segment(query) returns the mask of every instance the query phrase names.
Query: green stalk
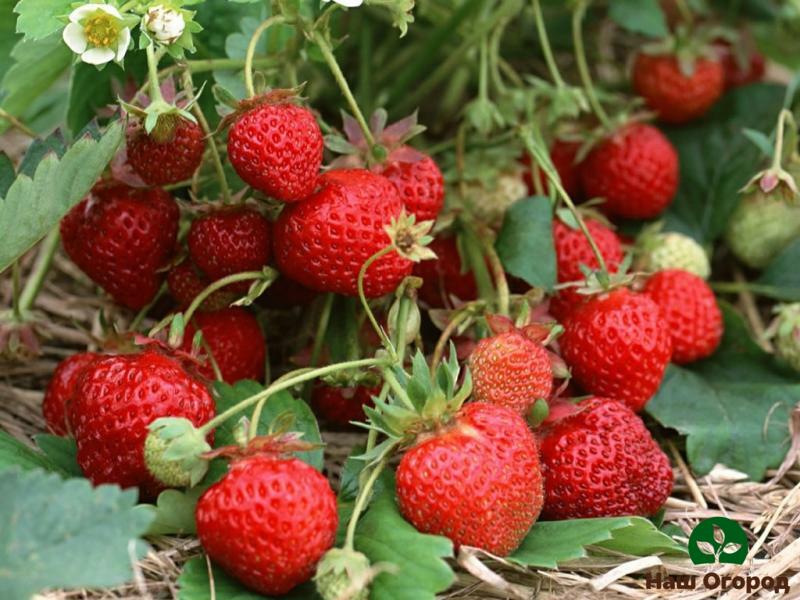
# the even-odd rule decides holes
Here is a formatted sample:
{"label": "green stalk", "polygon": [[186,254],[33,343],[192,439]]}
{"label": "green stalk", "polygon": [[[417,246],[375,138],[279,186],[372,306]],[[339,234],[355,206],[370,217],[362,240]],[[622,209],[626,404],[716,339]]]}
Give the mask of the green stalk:
{"label": "green stalk", "polygon": [[394,245],[389,245],[371,256],[365,261],[360,270],[358,275],[357,284],[359,298],[367,316],[373,328],[386,349],[394,360],[396,357],[396,353],[395,349],[383,330],[379,325],[367,301],[364,291],[364,278],[369,267],[376,261],[386,255],[395,250]]}
{"label": "green stalk", "polygon": [[493,245],[490,240],[483,237],[481,240],[484,254],[489,264],[492,273],[497,294],[498,313],[505,316],[510,316],[510,292],[506,275],[499,257]]}
{"label": "green stalk", "polygon": [[140,325],[151,309],[162,296],[166,293],[167,285],[165,281],[160,287],[156,294],[150,302],[140,309],[127,328],[131,331],[135,331]]}
{"label": "green stalk", "polygon": [[[187,68],[195,74],[218,70],[234,70],[244,68],[246,64],[246,59],[220,58],[215,59],[199,59],[186,61]],[[250,64],[251,68],[264,68],[279,64],[274,57],[262,57],[260,58],[253,58]],[[174,70],[174,66],[167,69]]]}
{"label": "green stalk", "polygon": [[533,0],[533,8],[536,25],[541,48],[543,54],[551,77],[558,88],[564,88],[565,84],[555,61],[547,32],[540,4],[540,0]]}
{"label": "green stalk", "polygon": [[199,294],[194,299],[184,314],[184,320],[187,324],[193,315],[205,299],[218,290],[223,288],[232,283],[262,278],[265,274],[260,271],[247,271],[230,275],[215,281],[208,286]]}
{"label": "green stalk", "polygon": [[386,460],[382,459],[373,469],[368,478],[360,490],[354,506],[352,514],[347,528],[344,549],[352,551],[354,548],[354,537],[358,521],[363,510],[370,496],[375,483],[386,465]]}
{"label": "green stalk", "polygon": [[58,227],[55,227],[44,239],[40,248],[34,265],[19,296],[17,304],[17,309],[22,316],[31,309],[37,296],[40,291],[52,263],[52,260],[59,243],[60,236]]}
{"label": "green stalk", "polygon": [[[219,151],[217,147],[207,120],[199,105],[196,101],[192,106],[192,112],[200,125],[206,137],[214,166],[224,204],[231,204],[231,196],[230,191]],[[184,73],[183,79],[184,87],[189,97],[193,97],[193,82],[191,74],[187,69]]]}
{"label": "green stalk", "polygon": [[487,268],[484,255],[482,251],[482,244],[476,233],[469,227],[465,227],[464,230],[466,241],[464,245],[467,256],[465,256],[475,277],[480,297],[489,302],[493,302],[496,298],[496,292],[491,277]]}
{"label": "green stalk", "polygon": [[160,88],[158,69],[158,59],[155,52],[154,43],[150,43],[146,48],[146,52],[148,71],[148,80],[150,92],[150,101],[154,104],[158,102],[164,103],[164,100]]}
{"label": "green stalk", "polygon": [[249,41],[245,57],[244,68],[245,85],[248,97],[253,97],[256,95],[254,87],[253,76],[253,64],[256,47],[259,39],[263,33],[273,25],[286,22],[286,18],[281,15],[275,15],[262,22],[252,35]]}
{"label": "green stalk", "polygon": [[199,430],[202,435],[206,435],[211,431],[229,418],[267,398],[274,394],[310,380],[346,369],[364,368],[377,366],[385,364],[385,359],[377,358],[370,358],[329,365],[315,369],[302,369],[297,371],[301,374],[288,378],[281,378],[262,391],[241,401],[218,415],[203,425]]}
{"label": "green stalk", "polygon": [[329,43],[319,31],[315,30],[312,34],[312,39],[318,46],[353,115],[361,129],[368,146],[371,156],[373,147],[375,146],[375,140],[367,122],[358,105],[346,79],[339,66],[333,53]]}
{"label": "green stalk", "polygon": [[573,42],[575,51],[575,55],[580,76],[589,102],[595,114],[598,118],[603,126],[607,131],[611,131],[612,127],[610,119],[598,99],[596,95],[588,66],[584,47],[582,31],[582,24],[589,0],[579,0],[575,7],[573,14],[572,25]]}

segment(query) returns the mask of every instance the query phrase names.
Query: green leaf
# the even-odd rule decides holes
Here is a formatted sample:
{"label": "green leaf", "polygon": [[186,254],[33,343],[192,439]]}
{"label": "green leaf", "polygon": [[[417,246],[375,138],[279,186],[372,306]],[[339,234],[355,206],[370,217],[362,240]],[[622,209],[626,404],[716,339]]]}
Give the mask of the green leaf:
{"label": "green leaf", "polygon": [[4,153],[0,153],[0,197],[4,197],[16,177],[16,175],[13,163],[9,157]]}
{"label": "green leaf", "polygon": [[42,454],[20,441],[12,437],[4,431],[0,431],[0,472],[4,471],[13,467],[19,467],[26,470],[41,468],[48,470],[54,470],[54,465]]}
{"label": "green leaf", "polygon": [[[186,562],[178,582],[179,590],[179,600],[207,600],[212,597],[208,573],[208,568],[205,557],[197,556]],[[262,600],[268,597],[249,590],[218,567],[212,564],[215,596],[217,600]],[[287,600],[318,600],[319,598],[311,582],[299,586],[280,598]]]}
{"label": "green leaf", "polygon": [[39,40],[64,29],[65,23],[57,17],[67,16],[71,11],[72,2],[68,0],[20,0],[13,10],[19,15],[17,22],[17,32],[22,33],[25,40]]}
{"label": "green leaf", "polygon": [[556,264],[555,251],[552,233],[552,208],[548,198],[541,196],[536,196],[519,200],[508,210],[496,242],[496,250],[505,269],[509,274],[520,278],[532,286],[552,289],[556,282]]}
{"label": "green leaf", "polygon": [[[2,97],[1,108],[16,117],[23,117],[69,66],[73,55],[62,41],[60,35],[54,35],[38,41],[23,40],[17,43],[11,54],[14,63],[6,72],[0,84],[0,93]],[[10,126],[7,120],[0,120],[0,134]]]}
{"label": "green leaf", "polygon": [[420,533],[401,516],[395,500],[394,485],[391,475],[385,474],[380,478],[384,481],[384,488],[376,492],[367,512],[360,518],[355,537],[355,548],[365,554],[373,564],[381,562],[391,563],[397,567],[397,573],[382,573],[372,583],[370,596],[371,600],[434,600],[437,593],[446,590],[456,580],[453,571],[444,559],[454,556],[452,543],[448,538]]}
{"label": "green leaf", "polygon": [[[291,430],[303,433],[303,440],[314,443],[321,444],[321,438],[318,425],[313,413],[307,404],[301,400],[295,399],[285,390],[270,397],[265,404],[259,422],[258,430],[259,436],[268,433],[271,423],[279,416],[286,413],[290,413],[295,417]],[[240,401],[263,390],[263,386],[253,381],[241,381],[232,386],[222,383],[216,383],[215,388],[218,397],[217,404],[217,413],[221,412],[231,407]],[[215,447],[234,444],[233,431],[238,419],[231,418],[218,428],[215,433]],[[309,452],[296,453],[298,457],[321,471],[324,463],[323,450],[319,448]]]}
{"label": "green leaf", "polygon": [[778,467],[785,456],[790,440],[788,425],[790,412],[800,396],[800,384],[795,374],[784,372],[772,358],[754,343],[743,320],[731,306],[723,305],[725,332],[720,348],[715,355],[688,368],[670,366],[658,394],[647,404],[647,412],[663,425],[677,430],[688,437],[686,443],[687,454],[694,471],[700,475],[707,473],[718,463],[745,472],[754,480],[760,480],[768,468]]}
{"label": "green leaf", "polygon": [[100,70],[92,65],[81,62],[75,65],[71,75],[69,93],[69,101],[66,120],[67,126],[73,134],[77,132],[96,116],[97,109],[105,106],[115,101],[112,85],[112,80],[123,78],[123,71],[117,64],[111,64]]}
{"label": "green leaf", "polygon": [[796,240],[781,252],[762,272],[755,282],[757,292],[761,295],[765,295],[775,299],[786,301],[800,301],[800,271],[797,267],[800,262],[800,240]]}
{"label": "green leaf", "polygon": [[19,166],[18,173],[33,177],[38,165],[44,157],[51,153],[60,159],[66,151],[66,144],[63,134],[57,130],[45,138],[41,139],[35,139],[28,148]]}
{"label": "green leaf", "polygon": [[760,152],[742,131],[746,128],[768,134],[774,127],[783,101],[784,87],[772,84],[756,84],[735,89],[726,94],[703,119],[683,127],[669,129],[666,133],[678,151],[680,162],[680,186],[675,199],[665,214],[665,229],[682,232],[703,243],[712,242],[724,233],[729,219],[739,202],[739,190],[758,169]]}
{"label": "green leaf", "polygon": [[[17,43],[20,37],[16,32],[15,19],[12,13],[16,0],[0,0],[0,56],[6,57],[10,56],[12,50]],[[11,61],[4,60],[0,62],[0,79],[3,76],[11,65]]]}
{"label": "green leaf", "polygon": [[77,448],[74,438],[62,437],[47,434],[39,434],[34,438],[38,447],[40,448],[47,460],[66,476],[82,477],[83,474],[77,462]]}
{"label": "green leaf", "polygon": [[617,24],[631,32],[643,34],[650,37],[662,38],[668,35],[668,29],[665,17],[658,0],[612,0],[610,4],[609,15]]}
{"label": "green leaf", "polygon": [[122,491],[117,487],[105,485],[94,488],[87,479],[62,480],[59,476],[38,471],[11,470],[0,473],[0,565],[0,596],[5,600],[27,600],[33,594],[46,588],[114,586],[132,579],[131,562],[145,555],[146,545],[137,539],[146,529],[153,515],[135,511],[136,490]]}
{"label": "green leaf", "polygon": [[114,122],[99,141],[84,137],[73,144],[59,160],[53,153],[47,156],[38,164],[34,177],[19,175],[0,204],[0,223],[15,223],[0,240],[0,272],[6,268],[52,229],[73,205],[86,195],[115,153],[123,138],[123,128],[121,122]]}
{"label": "green leaf", "polygon": [[156,514],[147,531],[147,535],[159,535],[192,534],[196,533],[195,508],[198,500],[208,486],[199,486],[185,491],[170,489],[160,492],[155,506],[147,504],[136,506],[138,510]]}
{"label": "green leaf", "polygon": [[652,522],[642,517],[619,517],[611,518],[579,519],[536,523],[520,546],[508,559],[520,565],[555,569],[560,563],[588,556],[586,546],[598,546],[614,551],[636,556],[647,556],[655,554],[685,554],[686,550],[666,535],[658,530]]}

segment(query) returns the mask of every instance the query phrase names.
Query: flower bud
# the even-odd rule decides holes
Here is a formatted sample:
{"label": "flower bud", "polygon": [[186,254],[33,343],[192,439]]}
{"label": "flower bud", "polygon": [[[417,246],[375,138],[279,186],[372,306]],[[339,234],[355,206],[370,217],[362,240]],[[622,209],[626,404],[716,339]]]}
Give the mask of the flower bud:
{"label": "flower bud", "polygon": [[162,5],[159,5],[149,8],[145,17],[145,24],[146,28],[158,42],[165,44],[173,44],[183,33],[186,25],[183,14],[179,11]]}

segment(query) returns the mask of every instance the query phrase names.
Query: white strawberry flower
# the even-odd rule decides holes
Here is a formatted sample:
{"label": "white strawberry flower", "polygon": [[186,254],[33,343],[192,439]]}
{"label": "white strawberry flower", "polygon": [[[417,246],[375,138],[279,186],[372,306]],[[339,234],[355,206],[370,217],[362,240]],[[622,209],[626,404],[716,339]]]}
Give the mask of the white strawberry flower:
{"label": "white strawberry flower", "polygon": [[[363,4],[363,0],[332,0],[336,3],[344,7],[351,8],[355,8],[360,6]],[[322,0],[326,3],[332,1],[330,0]]]}
{"label": "white strawberry flower", "polygon": [[69,16],[69,22],[63,32],[63,40],[72,51],[79,55],[82,61],[89,64],[100,65],[113,61],[122,61],[130,43],[131,36],[130,31],[119,11],[111,5],[90,3],[82,5],[71,12]]}
{"label": "white strawberry flower", "polygon": [[180,11],[160,5],[149,8],[144,19],[147,30],[152,34],[156,41],[166,44],[170,44],[176,41],[183,33],[186,25],[184,17]]}

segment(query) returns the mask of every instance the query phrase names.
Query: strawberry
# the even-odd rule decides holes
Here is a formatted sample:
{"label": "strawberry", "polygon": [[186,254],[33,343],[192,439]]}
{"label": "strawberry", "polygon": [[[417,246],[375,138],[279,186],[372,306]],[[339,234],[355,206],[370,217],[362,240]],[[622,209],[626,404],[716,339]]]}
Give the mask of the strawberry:
{"label": "strawberry", "polygon": [[677,152],[669,141],[657,128],[641,123],[630,123],[599,143],[591,150],[582,164],[580,172],[582,185],[587,197],[601,197],[605,199],[604,209],[610,214],[627,218],[643,219],[655,217],[667,208],[672,201],[677,190],[679,169]]}
{"label": "strawberry", "polygon": [[[194,264],[213,281],[237,273],[248,271],[260,271],[270,261],[270,225],[266,218],[256,211],[245,207],[231,207],[220,209],[195,219],[191,225],[188,236],[189,254]],[[243,281],[231,285],[226,288],[239,294],[245,294],[251,282]]]}
{"label": "strawberry", "polygon": [[[570,198],[575,199],[581,195],[580,181],[580,167],[576,159],[581,143],[566,140],[556,139],[550,149],[550,158],[561,180],[562,185]],[[536,193],[536,187],[533,180],[530,155],[526,154],[522,157],[522,162],[526,167],[524,178],[529,194],[532,195]],[[542,190],[547,195],[549,188],[549,180],[540,170],[539,174]]]}
{"label": "strawberry", "polygon": [[313,114],[307,109],[284,101],[273,103],[267,101],[240,114],[229,131],[227,148],[229,160],[239,176],[252,187],[275,199],[290,202],[304,199],[314,191],[322,161],[323,149],[323,137],[319,126]]}
{"label": "strawberry", "polygon": [[505,406],[524,416],[538,399],[549,399],[553,386],[553,374],[549,354],[541,344],[537,329],[516,329],[510,321],[493,316],[488,318],[490,326],[495,334],[480,341],[471,354],[469,360],[473,383],[473,396],[476,401]]}
{"label": "strawberry", "polygon": [[[342,169],[330,171],[320,177],[320,189],[305,201],[288,206],[279,216],[274,228],[274,246],[277,264],[282,272],[307,287],[322,292],[331,292],[354,296],[358,295],[357,282],[359,271],[367,259],[391,243],[384,227],[401,214],[402,204],[396,189],[385,177],[363,169]],[[367,297],[378,297],[394,290],[411,271],[412,262],[393,252],[375,261],[368,269],[364,279],[364,290]]]}
{"label": "strawberry", "polygon": [[637,268],[649,272],[655,272],[667,269],[680,269],[691,272],[704,279],[708,278],[711,270],[709,258],[702,246],[692,238],[678,232],[665,232],[653,233],[645,232],[637,239],[637,249],[639,253],[637,260]]}
{"label": "strawberry", "polygon": [[[188,352],[192,350],[193,339],[198,328],[202,333],[208,352],[216,363],[225,382],[232,384],[242,379],[263,380],[265,372],[266,342],[256,317],[242,307],[230,307],[210,312],[197,313],[185,327],[182,349]],[[201,374],[210,379],[214,379],[214,372],[209,360],[200,369]]]}
{"label": "strawberry", "polygon": [[785,195],[776,191],[766,194],[757,188],[744,194],[739,205],[730,218],[725,235],[725,241],[737,258],[751,268],[760,269],[765,267],[785,248],[800,235],[800,205],[791,202]]}
{"label": "strawberry", "polygon": [[201,163],[205,146],[204,133],[198,124],[183,118],[175,116],[169,132],[164,136],[157,135],[158,127],[152,134],[147,134],[141,126],[136,126],[128,133],[126,150],[128,163],[146,184],[156,186],[167,185],[190,179]]}
{"label": "strawberry", "polygon": [[136,354],[124,355],[112,355],[99,358],[85,368],[67,410],[77,444],[77,460],[84,474],[93,484],[114,483],[124,488],[139,487],[142,498],[153,500],[164,486],[154,478],[145,465],[144,446],[149,424],[160,417],[184,417],[198,427],[214,417],[215,407],[214,402],[207,389],[176,360],[154,349],[147,349]]}
{"label": "strawberry", "polygon": [[432,308],[443,308],[452,304],[450,300],[452,296],[464,302],[476,299],[478,294],[476,281],[474,275],[464,267],[457,246],[455,237],[437,237],[428,246],[438,257],[433,260],[427,260],[414,264],[413,275],[422,278],[423,284],[419,291],[419,298]]}
{"label": "strawberry", "polygon": [[658,114],[659,119],[665,122],[679,124],[693,120],[705,114],[723,93],[725,84],[725,72],[722,65],[719,61],[706,58],[697,58],[689,71],[684,72],[678,59],[671,55],[652,55],[641,53],[636,56],[633,68],[633,85],[637,93],[644,98],[647,105]]}
{"label": "strawberry", "polygon": [[658,389],[672,352],[669,330],[658,306],[647,296],[621,288],[594,297],[571,311],[564,322],[564,331],[559,340],[563,357],[572,370],[573,378],[588,392],[613,398],[624,402],[636,412],[640,411]]}
{"label": "strawberry", "polygon": [[[553,222],[553,236],[556,254],[558,283],[582,282],[585,277],[580,268],[582,264],[589,269],[599,269],[599,264],[587,238],[580,229],[573,228],[556,218]],[[615,273],[624,257],[621,241],[614,231],[599,221],[592,219],[585,219],[586,227],[604,259],[610,273]],[[569,307],[584,301],[586,297],[578,293],[575,288],[564,288],[558,292],[558,306],[564,307],[560,310],[556,309],[553,314],[559,317],[564,316]]]}
{"label": "strawberry", "polygon": [[198,536],[207,555],[227,572],[251,589],[266,595],[282,595],[311,577],[318,561],[334,543],[338,522],[336,498],[327,480],[312,467],[296,458],[275,453],[261,453],[234,460],[225,476],[205,491],[198,501],[195,512]]}
{"label": "strawberry", "polygon": [[713,292],[703,279],[689,272],[677,269],[672,269],[659,272],[649,278],[643,291],[661,308],[662,316],[668,327],[672,340],[672,361],[678,364],[684,364],[710,356],[719,345],[723,331],[722,317]]}
{"label": "strawberry", "polygon": [[540,434],[541,458],[545,484],[545,499],[543,517],[552,520],[635,515],[648,516],[655,514],[669,497],[673,484],[673,475],[668,458],[656,443],[640,418],[621,402],[605,398],[592,397],[570,407],[567,415],[545,426]]}
{"label": "strawberry", "polygon": [[68,435],[71,428],[67,419],[67,407],[72,398],[76,386],[80,376],[86,367],[94,362],[101,355],[91,352],[81,352],[69,356],[58,364],[51,377],[44,395],[42,406],[42,411],[48,430],[55,435],[62,436]]}
{"label": "strawberry", "polygon": [[715,47],[719,54],[725,77],[725,89],[729,89],[760,81],[764,76],[766,69],[766,62],[764,56],[755,49],[745,44],[737,44],[735,48],[728,40],[716,40]]}
{"label": "strawberry", "polygon": [[398,466],[396,492],[400,511],[419,531],[449,537],[456,546],[474,546],[500,556],[506,556],[515,550],[539,516],[543,499],[537,444],[526,423],[516,412],[507,407],[474,401],[460,409],[450,422],[419,438],[418,442],[404,454]]}
{"label": "strawberry", "polygon": [[329,423],[343,427],[350,426],[352,421],[361,421],[365,420],[364,405],[372,405],[372,396],[378,395],[380,387],[353,386],[343,387],[336,387],[320,383],[313,388],[311,400],[314,411]]}
{"label": "strawberry", "polygon": [[[211,283],[196,267],[189,258],[172,267],[167,276],[167,284],[170,294],[177,303],[181,310],[185,310],[200,293]],[[237,295],[225,288],[214,292],[201,303],[198,310],[203,311],[212,311],[221,309],[228,306],[237,299]]]}
{"label": "strawberry", "polygon": [[444,181],[441,171],[433,159],[423,153],[418,160],[406,161],[395,160],[388,163],[382,173],[397,189],[407,213],[415,215],[418,222],[436,219],[444,204]]}
{"label": "strawberry", "polygon": [[163,277],[159,271],[168,264],[174,251],[179,217],[179,207],[168,193],[160,189],[136,189],[119,184],[97,184],[89,196],[71,209],[61,222],[61,232],[64,248],[71,259],[94,281],[110,294],[117,303],[132,309],[138,309],[149,303],[157,293]]}

